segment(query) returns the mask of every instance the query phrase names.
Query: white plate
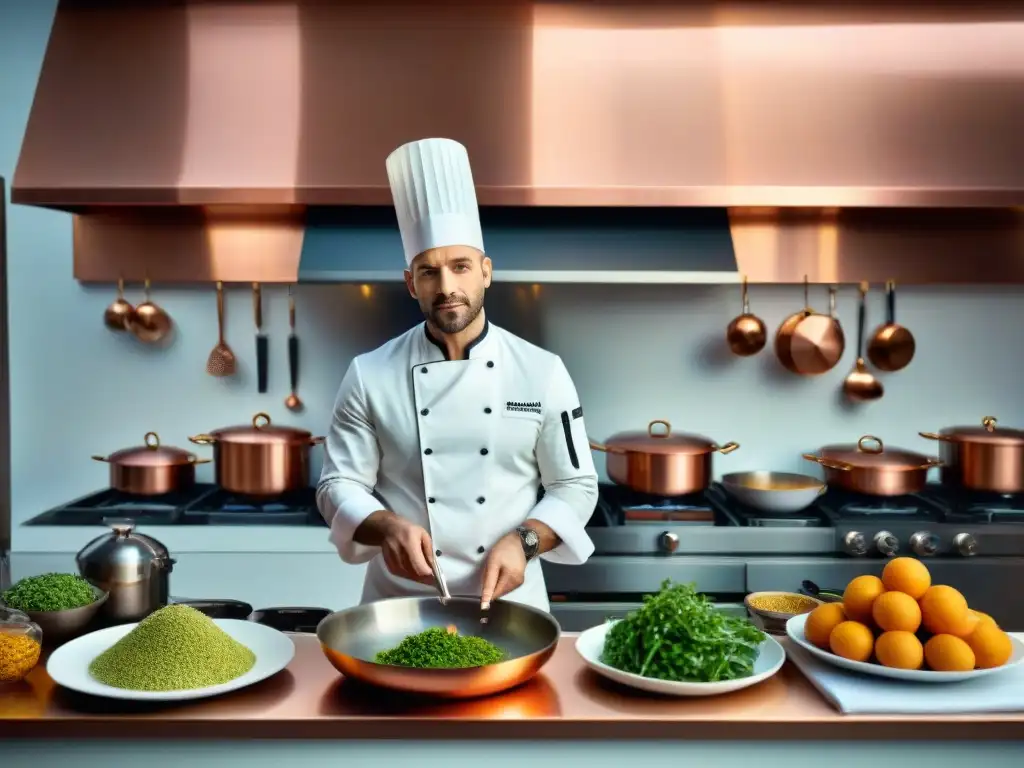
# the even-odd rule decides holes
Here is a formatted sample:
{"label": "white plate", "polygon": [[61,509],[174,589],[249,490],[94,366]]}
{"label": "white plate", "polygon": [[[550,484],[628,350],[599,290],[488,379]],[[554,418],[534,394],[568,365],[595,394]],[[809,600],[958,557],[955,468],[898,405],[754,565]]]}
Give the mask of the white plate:
{"label": "white plate", "polygon": [[218,619],[213,622],[233,638],[253,651],[256,657],[255,665],[248,672],[229,682],[197,689],[170,691],[139,691],[116,688],[99,682],[90,675],[88,668],[93,660],[130,632],[137,624],[122,625],[96,631],[73,640],[56,649],[50,657],[46,667],[48,674],[55,683],[77,692],[114,699],[153,701],[178,701],[210,697],[247,687],[270,677],[285,668],[294,657],[295,647],[291,639],[274,628],[254,622],[239,620]]}
{"label": "white plate", "polygon": [[786,629],[788,638],[817,658],[834,666],[873,676],[914,682],[935,683],[961,682],[975,679],[1010,669],[1024,661],[1024,643],[1012,636],[1013,653],[1009,662],[1003,666],[991,669],[980,669],[964,672],[941,672],[929,670],[908,670],[886,667],[879,664],[852,661],[823,650],[812,644],[806,639],[804,629],[809,614],[801,614],[787,620]]}
{"label": "white plate", "polygon": [[645,691],[671,696],[688,697],[700,697],[724,694],[752,686],[769,678],[778,672],[785,662],[785,652],[781,645],[768,635],[761,645],[752,675],[732,680],[716,682],[681,682],[660,680],[618,670],[601,662],[600,657],[603,652],[606,636],[614,621],[584,631],[577,639],[576,650],[588,667],[605,677],[622,684]]}

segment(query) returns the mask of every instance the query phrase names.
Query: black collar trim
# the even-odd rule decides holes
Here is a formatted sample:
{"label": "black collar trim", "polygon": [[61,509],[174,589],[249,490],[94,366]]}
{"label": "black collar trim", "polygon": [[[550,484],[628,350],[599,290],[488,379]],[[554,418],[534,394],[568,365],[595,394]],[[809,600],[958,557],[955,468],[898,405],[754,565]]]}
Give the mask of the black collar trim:
{"label": "black collar trim", "polygon": [[[471,342],[466,346],[462,360],[470,360],[471,351],[485,339],[489,330],[489,321],[485,316],[485,324],[480,334]],[[436,346],[444,355],[446,361],[449,360],[447,349],[445,344],[433,336],[428,325],[424,323],[425,334],[428,341]]]}

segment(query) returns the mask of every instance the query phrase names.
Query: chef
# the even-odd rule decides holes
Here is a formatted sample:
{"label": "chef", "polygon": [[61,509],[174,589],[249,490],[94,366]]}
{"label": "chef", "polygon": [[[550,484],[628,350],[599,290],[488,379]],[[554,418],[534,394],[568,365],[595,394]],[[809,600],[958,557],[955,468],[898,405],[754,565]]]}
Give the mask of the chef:
{"label": "chef", "polygon": [[361,602],[404,596],[436,595],[430,560],[436,558],[452,595],[480,596],[482,607],[501,597],[547,611],[549,606],[540,560],[582,565],[594,550],[585,528],[597,502],[597,478],[576,390],[562,359],[488,322],[483,305],[493,266],[485,252],[467,149],[454,140],[433,138],[402,145],[387,158],[386,166],[405,253],[407,288],[424,313],[425,322],[352,361],[341,383],[326,441],[323,472],[317,489],[318,508],[330,526],[330,538],[347,564],[368,563]]}

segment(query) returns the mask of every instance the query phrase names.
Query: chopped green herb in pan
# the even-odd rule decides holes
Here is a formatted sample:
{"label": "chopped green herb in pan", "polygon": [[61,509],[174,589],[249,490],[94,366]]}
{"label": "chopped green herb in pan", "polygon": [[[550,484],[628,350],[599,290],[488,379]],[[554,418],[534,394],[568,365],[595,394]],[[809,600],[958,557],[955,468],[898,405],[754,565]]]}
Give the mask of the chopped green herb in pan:
{"label": "chopped green herb in pan", "polygon": [[37,612],[62,611],[86,606],[95,602],[95,593],[89,582],[77,575],[62,573],[49,573],[22,579],[0,595],[0,599],[9,607],[20,611]]}
{"label": "chopped green herb in pan", "polygon": [[380,652],[375,657],[376,663],[397,666],[427,669],[449,669],[478,667],[505,661],[508,655],[505,651],[480,637],[458,635],[454,627],[435,627],[407,637],[392,649]]}
{"label": "chopped green herb in pan", "polygon": [[645,596],[643,606],[612,626],[606,636],[601,661],[614,668],[641,676],[669,681],[711,682],[731,680],[751,675],[765,635],[745,619],[729,616],[715,609],[712,600],[696,592],[693,585],[673,584],[666,580],[658,594]]}

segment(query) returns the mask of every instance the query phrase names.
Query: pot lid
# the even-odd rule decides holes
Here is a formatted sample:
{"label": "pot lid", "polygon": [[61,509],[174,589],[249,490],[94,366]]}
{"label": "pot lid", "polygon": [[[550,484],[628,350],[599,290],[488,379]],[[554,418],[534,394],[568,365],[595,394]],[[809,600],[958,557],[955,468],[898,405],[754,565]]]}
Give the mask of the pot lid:
{"label": "pot lid", "polygon": [[109,521],[111,532],[97,537],[84,546],[75,558],[81,575],[95,584],[129,584],[148,578],[154,569],[170,569],[173,562],[166,547],[154,538],[134,531],[134,523],[130,521]]}
{"label": "pot lid", "polygon": [[106,460],[111,463],[123,466],[150,467],[187,464],[193,462],[195,458],[193,454],[186,450],[177,447],[161,445],[159,437],[156,432],[148,432],[145,436],[143,445],[122,449],[111,454]]}
{"label": "pot lid", "polygon": [[825,446],[820,451],[821,457],[846,463],[855,467],[868,468],[918,469],[938,463],[938,459],[922,454],[898,448],[887,448],[879,437],[865,434],[856,444],[840,444]]}
{"label": "pot lid", "polygon": [[691,433],[673,432],[669,421],[657,419],[650,422],[646,430],[618,433],[609,438],[606,443],[606,448],[648,453],[667,454],[697,455],[707,453],[716,449],[716,444],[707,437]]}
{"label": "pot lid", "polygon": [[219,441],[235,444],[244,444],[292,443],[310,439],[313,434],[309,431],[293,427],[273,425],[268,414],[261,412],[254,416],[250,425],[239,425],[215,430],[210,434]]}
{"label": "pot lid", "polygon": [[997,418],[989,416],[982,418],[981,424],[976,426],[959,426],[946,428],[940,431],[940,434],[957,441],[998,445],[1021,445],[1024,441],[1024,430],[1011,428],[997,427]]}

